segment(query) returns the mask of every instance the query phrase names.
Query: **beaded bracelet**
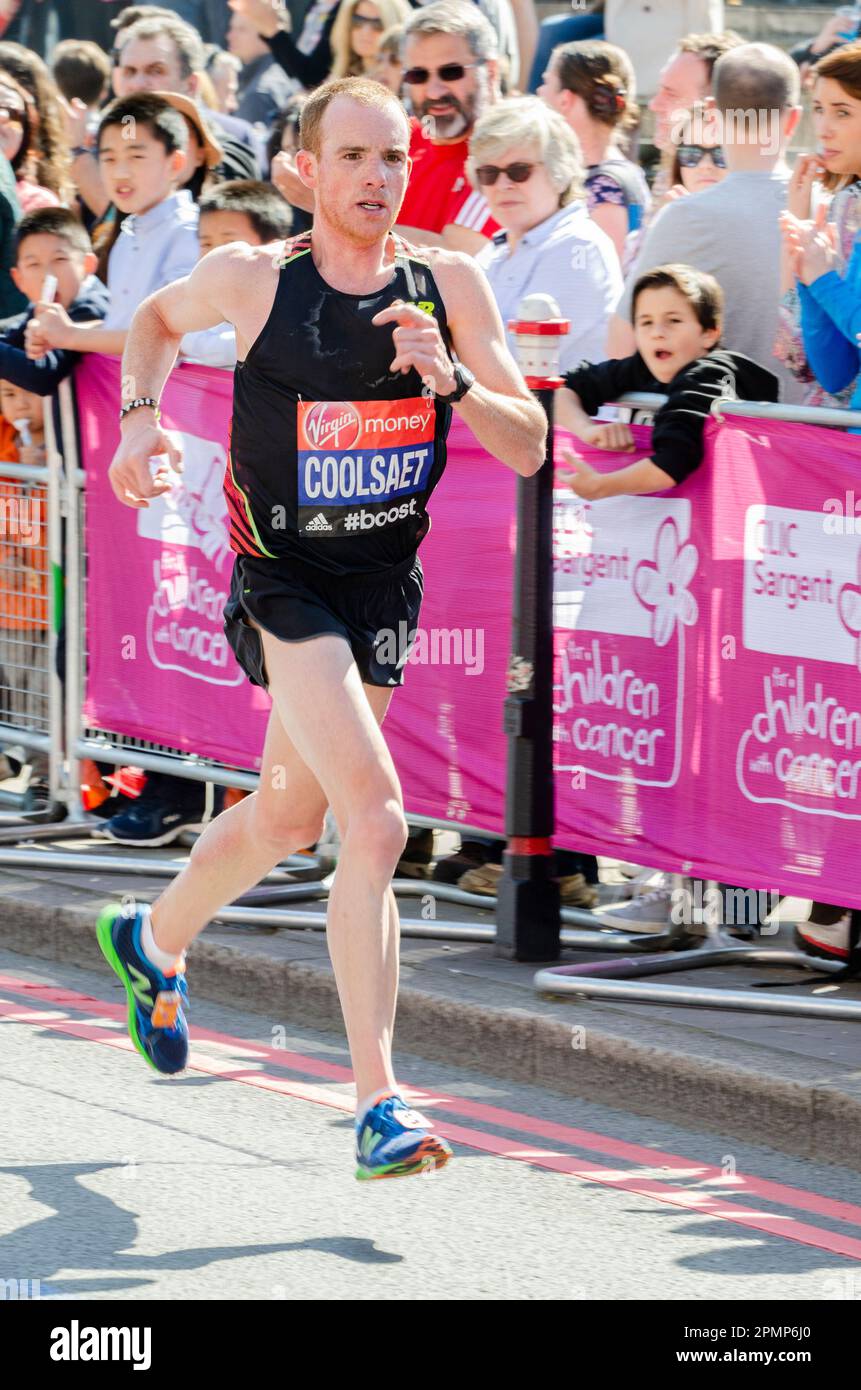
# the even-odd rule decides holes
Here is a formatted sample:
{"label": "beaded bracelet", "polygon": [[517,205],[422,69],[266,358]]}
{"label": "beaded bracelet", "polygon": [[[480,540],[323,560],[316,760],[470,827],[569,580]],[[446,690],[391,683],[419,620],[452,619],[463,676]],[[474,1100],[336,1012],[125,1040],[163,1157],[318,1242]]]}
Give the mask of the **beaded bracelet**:
{"label": "beaded bracelet", "polygon": [[161,414],[158,401],[154,398],[150,397],[138,397],[124,405],[121,410],[119,416],[120,422],[132,411],[137,408],[146,407],[152,408],[155,412],[158,421]]}

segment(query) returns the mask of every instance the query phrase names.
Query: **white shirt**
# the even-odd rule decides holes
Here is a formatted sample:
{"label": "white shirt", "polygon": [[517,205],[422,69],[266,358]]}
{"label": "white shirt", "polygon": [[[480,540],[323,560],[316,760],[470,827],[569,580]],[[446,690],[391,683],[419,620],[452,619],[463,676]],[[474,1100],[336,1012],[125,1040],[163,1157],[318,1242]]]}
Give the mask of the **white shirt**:
{"label": "white shirt", "polygon": [[182,360],[223,369],[233,369],[237,361],[235,333],[233,325],[226,323],[209,328],[186,333],[180,342],[179,356]]}
{"label": "white shirt", "polygon": [[563,317],[571,320],[570,332],[562,341],[559,371],[563,373],[578,366],[584,359],[595,362],[605,360],[608,324],[624,289],[618,257],[611,238],[592,221],[584,201],[577,201],[564,207],[524,235],[512,253],[502,232],[475,258],[486,274],[504,322],[510,351],[516,356],[515,343],[507,322],[518,317],[520,303],[526,295],[539,292],[554,296]]}
{"label": "white shirt", "polygon": [[189,274],[199,259],[198,227],[198,209],[188,190],[179,190],[145,213],[128,216],[109,255],[107,281],[111,302],[102,327],[114,330],[127,329],[135,312],[144,299],[157,290]]}

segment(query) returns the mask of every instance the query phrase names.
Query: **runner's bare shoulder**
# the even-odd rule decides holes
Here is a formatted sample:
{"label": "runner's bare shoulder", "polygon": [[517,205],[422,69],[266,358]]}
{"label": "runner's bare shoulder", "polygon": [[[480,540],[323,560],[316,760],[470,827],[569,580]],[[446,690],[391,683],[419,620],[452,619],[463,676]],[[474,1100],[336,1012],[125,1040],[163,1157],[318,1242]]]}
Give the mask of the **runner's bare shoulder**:
{"label": "runner's bare shoulder", "polygon": [[283,240],[262,245],[250,245],[244,242],[232,242],[209,251],[196,266],[194,278],[203,289],[214,289],[213,298],[223,308],[227,321],[235,321],[231,310],[247,311],[255,305],[259,297],[262,302],[271,301],[273,286],[277,280],[279,263],[283,256]]}
{"label": "runner's bare shoulder", "polygon": [[469,316],[470,307],[477,309],[486,303],[488,292],[486,277],[471,255],[441,247],[416,248],[416,256],[429,265],[442,294],[449,320],[456,314],[461,318]]}

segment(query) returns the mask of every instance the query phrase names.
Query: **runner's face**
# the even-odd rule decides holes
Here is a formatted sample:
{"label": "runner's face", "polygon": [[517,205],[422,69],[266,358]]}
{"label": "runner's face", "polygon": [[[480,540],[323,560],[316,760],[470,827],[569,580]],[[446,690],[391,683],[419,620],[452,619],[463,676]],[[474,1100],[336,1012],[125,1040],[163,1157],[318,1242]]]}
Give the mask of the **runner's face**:
{"label": "runner's face", "polygon": [[315,164],[316,215],[348,239],[358,244],[370,245],[384,237],[395,223],[406,188],[410,165],[408,154],[409,136],[406,118],[394,103],[378,108],[361,107],[346,97],[337,97],[327,109],[322,122],[320,155]]}
{"label": "runner's face", "polygon": [[[420,68],[428,70],[429,76],[425,83],[405,86],[404,91],[414,114],[433,143],[458,139],[469,133],[484,111],[488,84],[488,65],[478,65],[466,39],[459,35],[436,34],[415,37],[408,42],[403,69]],[[438,69],[449,64],[459,64],[465,69],[463,78],[445,83],[438,75]]]}

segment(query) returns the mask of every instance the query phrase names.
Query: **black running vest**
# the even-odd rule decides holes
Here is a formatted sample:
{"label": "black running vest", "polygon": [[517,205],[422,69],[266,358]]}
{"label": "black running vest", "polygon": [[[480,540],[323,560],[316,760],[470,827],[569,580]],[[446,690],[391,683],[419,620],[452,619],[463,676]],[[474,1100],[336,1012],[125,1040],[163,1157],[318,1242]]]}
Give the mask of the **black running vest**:
{"label": "black running vest", "polygon": [[272,311],[246,359],[235,367],[232,427],[225,483],[232,549],[240,554],[296,561],[337,575],[381,573],[411,556],[431,527],[426,505],[444,470],[451,409],[425,393],[417,371],[392,375],[394,324],[373,326],[372,317],[397,299],[413,303],[437,320],[446,345],[451,348],[444,306],[430,267],[418,252],[396,237],[393,276],[385,288],[368,295],[350,295],[333,289],[316,270],[308,233],[286,242]]}

